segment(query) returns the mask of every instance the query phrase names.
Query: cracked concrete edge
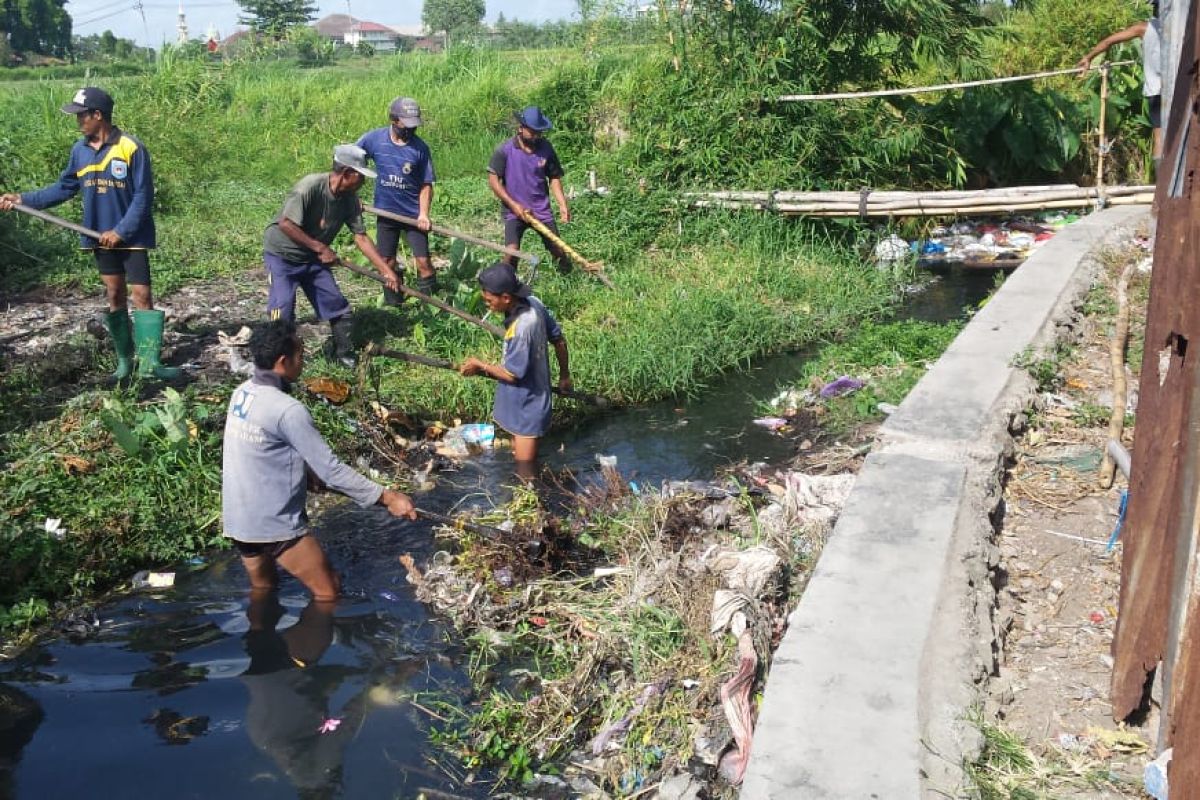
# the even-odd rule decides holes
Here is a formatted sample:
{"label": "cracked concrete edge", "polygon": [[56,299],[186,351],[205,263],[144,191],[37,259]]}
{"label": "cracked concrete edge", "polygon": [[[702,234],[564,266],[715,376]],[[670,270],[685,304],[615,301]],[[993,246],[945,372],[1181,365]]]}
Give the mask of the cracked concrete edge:
{"label": "cracked concrete edge", "polygon": [[[1063,230],[1018,269],[970,323],[881,429],[878,445],[861,470],[855,488],[796,610],[771,668],[742,798],[955,797],[965,792],[964,762],[977,756],[982,740],[969,718],[988,677],[996,671],[1003,632],[995,618],[997,553],[991,519],[1001,500],[1004,463],[1013,450],[1012,429],[1018,428],[1037,388],[1025,371],[1014,365],[1021,355],[1046,351],[1071,328],[1099,267],[1095,255],[1147,216],[1146,209],[1124,207],[1098,212]],[[924,494],[916,470],[941,485],[933,494]],[[914,551],[925,557],[912,571],[890,568],[895,559],[912,565]],[[913,585],[925,588],[930,596],[913,593]]]}

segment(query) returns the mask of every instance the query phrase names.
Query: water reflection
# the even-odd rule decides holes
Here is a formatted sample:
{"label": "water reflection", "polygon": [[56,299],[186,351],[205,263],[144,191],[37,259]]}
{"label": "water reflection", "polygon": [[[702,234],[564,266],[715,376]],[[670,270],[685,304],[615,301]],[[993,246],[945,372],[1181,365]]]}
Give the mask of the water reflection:
{"label": "water reflection", "polygon": [[349,668],[341,665],[323,666],[319,662],[333,640],[334,602],[311,600],[295,624],[281,631],[276,627],[286,611],[274,592],[253,594],[247,612],[249,629],[242,640],[251,663],[240,677],[250,696],[245,719],[247,732],[255,747],[271,757],[303,799],[334,797],[340,788],[345,747],[361,724],[366,712],[365,692],[359,692],[333,714],[330,699],[347,678],[363,671],[359,668]]}

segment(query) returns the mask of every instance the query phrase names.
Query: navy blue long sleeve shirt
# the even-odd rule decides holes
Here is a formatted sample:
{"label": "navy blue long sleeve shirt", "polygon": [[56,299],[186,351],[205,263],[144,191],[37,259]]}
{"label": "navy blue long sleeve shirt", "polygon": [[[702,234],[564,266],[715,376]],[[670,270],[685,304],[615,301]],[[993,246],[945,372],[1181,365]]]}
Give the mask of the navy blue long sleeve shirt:
{"label": "navy blue long sleeve shirt", "polygon": [[[72,148],[68,163],[56,183],[37,190],[20,194],[22,203],[36,209],[45,209],[65,202],[83,191],[83,225],[100,233],[113,230],[122,238],[121,249],[148,249],[156,247],[156,236],[152,213],[154,188],[150,156],[140,141],[114,126],[104,144],[97,150],[89,146],[85,138],[79,139]],[[93,249],[99,246],[93,237],[81,236],[81,248]]]}

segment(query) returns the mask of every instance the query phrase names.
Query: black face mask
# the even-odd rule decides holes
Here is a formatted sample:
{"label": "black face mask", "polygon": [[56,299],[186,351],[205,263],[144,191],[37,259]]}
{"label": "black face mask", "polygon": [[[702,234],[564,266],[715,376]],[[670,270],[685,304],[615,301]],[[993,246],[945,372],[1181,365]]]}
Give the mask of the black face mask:
{"label": "black face mask", "polygon": [[413,129],[393,124],[391,127],[393,133],[396,138],[402,141],[407,141],[412,138]]}

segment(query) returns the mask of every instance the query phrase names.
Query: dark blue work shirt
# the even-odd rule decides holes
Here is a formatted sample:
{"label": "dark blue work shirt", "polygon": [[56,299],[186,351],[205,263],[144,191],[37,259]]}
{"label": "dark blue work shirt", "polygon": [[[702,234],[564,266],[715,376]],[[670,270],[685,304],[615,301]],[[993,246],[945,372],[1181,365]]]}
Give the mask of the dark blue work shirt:
{"label": "dark blue work shirt", "polygon": [[[21,193],[22,203],[36,209],[45,209],[61,204],[83,191],[83,226],[101,233],[113,230],[122,238],[120,249],[148,249],[156,247],[156,235],[152,212],[154,189],[150,157],[142,143],[114,126],[104,144],[97,150],[88,145],[86,138],[79,139],[72,148],[68,163],[56,183],[28,193]],[[85,249],[98,248],[98,242],[92,237],[81,235],[81,246]]]}

